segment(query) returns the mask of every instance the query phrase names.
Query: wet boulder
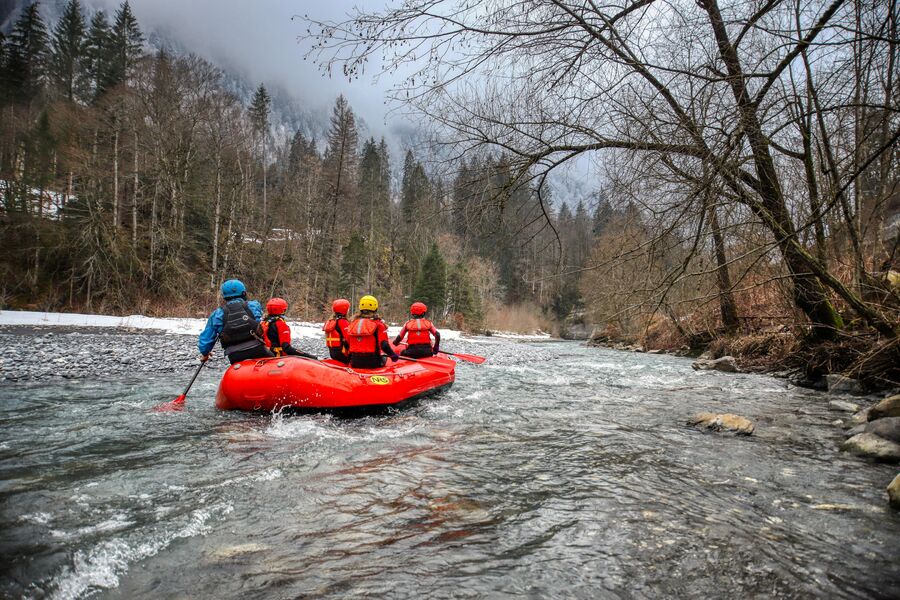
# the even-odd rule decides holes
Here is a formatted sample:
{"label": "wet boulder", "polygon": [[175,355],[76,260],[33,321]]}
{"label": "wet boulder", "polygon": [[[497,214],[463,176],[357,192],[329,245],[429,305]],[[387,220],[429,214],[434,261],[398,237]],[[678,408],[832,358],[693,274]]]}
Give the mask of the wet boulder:
{"label": "wet boulder", "polygon": [[888,417],[868,423],[865,427],[865,432],[874,434],[884,439],[900,444],[900,417]]}
{"label": "wet boulder", "polygon": [[693,370],[716,370],[724,372],[733,373],[739,372],[735,358],[731,356],[724,356],[717,359],[702,359],[695,361],[692,365]]}
{"label": "wet boulder", "polygon": [[828,404],[829,409],[836,411],[857,413],[860,409],[858,405],[854,403],[841,400],[831,400]]}
{"label": "wet boulder", "polygon": [[900,509],[900,474],[898,474],[889,485],[887,489],[890,505],[895,508]]}
{"label": "wet boulder", "polygon": [[865,392],[862,386],[857,380],[843,376],[839,374],[826,374],[827,389],[829,393],[856,394],[864,394]]}
{"label": "wet boulder", "polygon": [[868,414],[868,420],[873,421],[884,418],[891,417],[900,417],[900,395],[894,395],[883,400],[871,408]]}
{"label": "wet boulder", "polygon": [[754,429],[754,424],[747,418],[732,414],[720,414],[708,413],[700,413],[688,420],[688,425],[710,429],[716,431],[730,431],[740,435],[749,435],[753,433]]}
{"label": "wet boulder", "polygon": [[868,416],[871,408],[866,408],[854,414],[851,418],[849,422],[849,426],[852,427],[865,424],[869,421]]}
{"label": "wet boulder", "polygon": [[900,462],[900,444],[882,438],[872,433],[865,432],[847,439],[841,446],[841,450],[854,454],[886,462]]}
{"label": "wet boulder", "polygon": [[844,432],[845,437],[849,438],[862,433],[866,431],[867,424],[863,423],[854,426]]}

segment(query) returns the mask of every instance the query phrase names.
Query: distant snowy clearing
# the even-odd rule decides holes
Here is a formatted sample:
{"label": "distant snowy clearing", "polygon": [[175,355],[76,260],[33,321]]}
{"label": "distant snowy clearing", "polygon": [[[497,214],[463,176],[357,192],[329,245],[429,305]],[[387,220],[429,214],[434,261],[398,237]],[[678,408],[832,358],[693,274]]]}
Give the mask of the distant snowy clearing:
{"label": "distant snowy clearing", "polygon": [[[122,316],[26,311],[7,311],[0,311],[0,326],[84,327],[109,328],[119,328],[163,331],[169,333],[183,335],[199,335],[206,323],[206,319],[188,318],[157,318],[140,315]],[[323,337],[322,323],[288,321],[294,338]],[[498,337],[528,340],[549,339],[549,334],[524,335],[511,333],[495,332],[493,336]],[[458,339],[462,334],[457,330],[440,329],[442,339]],[[396,335],[400,330],[400,325],[389,327],[390,335]]]}

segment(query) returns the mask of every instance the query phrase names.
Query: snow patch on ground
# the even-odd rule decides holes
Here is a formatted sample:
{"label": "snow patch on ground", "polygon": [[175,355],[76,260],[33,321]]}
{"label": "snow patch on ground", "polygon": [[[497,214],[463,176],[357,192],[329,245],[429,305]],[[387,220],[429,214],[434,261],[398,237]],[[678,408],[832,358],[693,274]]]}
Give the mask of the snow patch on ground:
{"label": "snow patch on ground", "polygon": [[[45,326],[76,327],[120,328],[163,331],[168,333],[186,335],[199,335],[205,326],[207,319],[187,318],[157,318],[140,315],[122,316],[25,311],[0,311],[0,326]],[[289,321],[293,338],[324,338],[321,323]],[[441,329],[442,339],[456,339],[460,337],[460,331]],[[401,326],[389,326],[389,335],[394,336],[399,333]]]}

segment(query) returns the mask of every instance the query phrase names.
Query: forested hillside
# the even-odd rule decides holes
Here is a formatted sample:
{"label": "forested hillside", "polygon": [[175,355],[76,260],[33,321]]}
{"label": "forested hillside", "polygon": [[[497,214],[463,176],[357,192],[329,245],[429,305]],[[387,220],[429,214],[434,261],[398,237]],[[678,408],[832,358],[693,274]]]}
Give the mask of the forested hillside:
{"label": "forested hillside", "polygon": [[585,203],[544,211],[533,187],[515,182],[503,153],[472,154],[456,163],[436,165],[411,149],[402,156],[391,156],[384,139],[361,139],[352,107],[341,96],[335,99],[326,139],[309,139],[300,131],[281,144],[273,134],[271,98],[262,84],[247,107],[228,90],[221,71],[199,57],[146,50],[145,35],[126,1],[112,17],[99,12],[88,18],[77,0],[71,0],[57,22],[45,23],[38,2],[26,8],[2,44],[2,123],[0,130],[0,183],[2,195],[2,303],[5,307],[174,314],[205,310],[215,302],[215,288],[224,277],[242,277],[257,296],[284,295],[298,318],[320,319],[333,297],[376,293],[389,317],[400,318],[413,297],[428,302],[437,320],[470,329],[491,326],[534,330],[565,318],[578,304],[577,275],[560,277],[560,266],[581,267],[589,254],[593,216]]}

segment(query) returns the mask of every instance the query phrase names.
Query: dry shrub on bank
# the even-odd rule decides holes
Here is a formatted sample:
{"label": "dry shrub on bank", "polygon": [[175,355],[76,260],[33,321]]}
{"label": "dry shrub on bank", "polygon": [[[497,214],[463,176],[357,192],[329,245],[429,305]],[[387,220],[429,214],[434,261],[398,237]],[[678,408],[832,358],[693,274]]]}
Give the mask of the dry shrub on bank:
{"label": "dry shrub on bank", "polygon": [[522,304],[499,307],[490,307],[486,310],[484,322],[486,329],[491,330],[528,334],[549,331],[552,323],[545,317],[539,307],[533,304],[526,303]]}

